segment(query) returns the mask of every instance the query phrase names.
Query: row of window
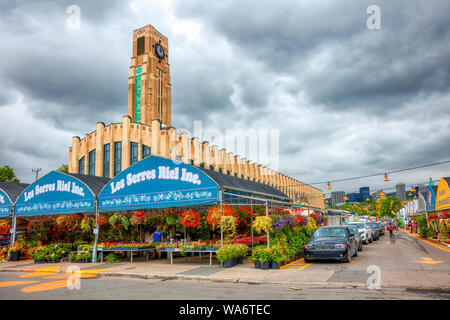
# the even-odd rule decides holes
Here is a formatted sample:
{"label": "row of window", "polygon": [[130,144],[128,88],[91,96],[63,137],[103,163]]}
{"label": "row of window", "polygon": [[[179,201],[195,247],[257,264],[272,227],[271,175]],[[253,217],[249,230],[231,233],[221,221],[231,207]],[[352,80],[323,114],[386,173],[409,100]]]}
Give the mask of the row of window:
{"label": "row of window", "polygon": [[[122,171],[122,142],[114,142],[114,148],[113,171],[115,176]],[[103,177],[110,178],[110,165],[111,161],[110,150],[110,144],[105,144],[103,147]],[[95,175],[95,161],[96,149],[90,151],[88,155],[88,175]],[[138,162],[138,143],[131,142],[130,151],[130,166]],[[151,155],[151,148],[143,144],[142,153],[142,159],[143,159]],[[82,157],[79,161],[79,174],[85,174],[85,157]]]}

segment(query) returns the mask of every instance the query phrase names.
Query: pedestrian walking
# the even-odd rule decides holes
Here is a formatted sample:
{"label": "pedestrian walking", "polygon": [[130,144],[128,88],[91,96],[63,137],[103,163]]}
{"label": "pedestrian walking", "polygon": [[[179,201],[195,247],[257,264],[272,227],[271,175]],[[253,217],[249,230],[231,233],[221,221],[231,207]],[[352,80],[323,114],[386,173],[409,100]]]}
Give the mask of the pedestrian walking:
{"label": "pedestrian walking", "polygon": [[390,224],[389,223],[388,228],[390,234],[390,238],[393,238],[394,237],[393,232],[394,227],[392,226],[394,225]]}

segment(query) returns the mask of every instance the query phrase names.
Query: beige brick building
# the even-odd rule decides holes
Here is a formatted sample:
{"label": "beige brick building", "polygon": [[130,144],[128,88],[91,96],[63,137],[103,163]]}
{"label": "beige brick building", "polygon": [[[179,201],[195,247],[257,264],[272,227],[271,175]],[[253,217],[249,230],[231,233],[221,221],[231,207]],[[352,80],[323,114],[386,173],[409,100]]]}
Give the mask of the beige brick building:
{"label": "beige brick building", "polygon": [[171,95],[169,55],[167,38],[150,25],[133,31],[133,54],[131,61],[128,85],[128,115],[123,117],[122,122],[107,125],[98,121],[96,130],[82,139],[73,136],[72,145],[69,149],[69,172],[108,177],[113,177],[126,168],[149,155],[155,155],[179,160],[186,163],[269,185],[281,190],[295,202],[305,202],[315,207],[324,208],[323,192],[300,181],[231,153],[214,145],[210,146],[207,141],[201,142],[197,137],[191,138],[184,133],[180,135],[171,125]]}

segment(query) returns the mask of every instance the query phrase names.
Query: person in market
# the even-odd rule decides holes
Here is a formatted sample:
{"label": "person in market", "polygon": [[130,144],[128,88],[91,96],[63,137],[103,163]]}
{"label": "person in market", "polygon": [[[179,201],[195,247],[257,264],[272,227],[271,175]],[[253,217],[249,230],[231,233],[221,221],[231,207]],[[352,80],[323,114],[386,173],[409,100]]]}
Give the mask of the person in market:
{"label": "person in market", "polygon": [[[154,242],[152,243],[159,242],[163,242],[164,240],[163,236],[163,232],[161,231],[161,227],[162,226],[158,225],[152,235],[150,239],[150,242]],[[158,252],[158,257],[160,260],[161,256],[161,252]],[[157,251],[153,251],[153,258],[155,258],[156,252]]]}
{"label": "person in market", "polygon": [[394,227],[392,223],[391,222],[388,226],[388,229],[390,234],[390,238],[393,238],[394,237],[393,232]]}

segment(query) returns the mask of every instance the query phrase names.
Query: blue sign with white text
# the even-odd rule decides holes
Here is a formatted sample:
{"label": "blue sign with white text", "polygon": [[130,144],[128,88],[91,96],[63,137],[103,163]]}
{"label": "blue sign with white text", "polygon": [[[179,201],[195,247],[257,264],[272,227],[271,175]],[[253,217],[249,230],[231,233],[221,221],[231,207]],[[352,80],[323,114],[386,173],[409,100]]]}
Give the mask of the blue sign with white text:
{"label": "blue sign with white text", "polygon": [[4,192],[0,189],[0,217],[2,217],[9,216],[11,213],[11,207],[12,205],[9,196]]}
{"label": "blue sign with white text", "polygon": [[[426,208],[427,212],[434,212],[436,207],[436,196],[434,190],[432,186],[428,186],[428,190],[425,201],[426,201]],[[437,187],[434,188],[437,189]]]}
{"label": "blue sign with white text", "polygon": [[17,200],[15,207],[15,216],[21,216],[44,215],[59,214],[82,213],[87,213],[94,212],[95,204],[95,196],[86,184],[72,176],[56,171],[52,171],[35,182],[26,188]]}
{"label": "blue sign with white text", "polygon": [[187,206],[206,204],[217,203],[218,199],[218,187],[217,183],[201,170],[190,165],[184,164],[178,161],[160,157],[150,156],[123,171],[106,184],[98,197],[99,211],[129,210],[138,209],[162,207]]}

